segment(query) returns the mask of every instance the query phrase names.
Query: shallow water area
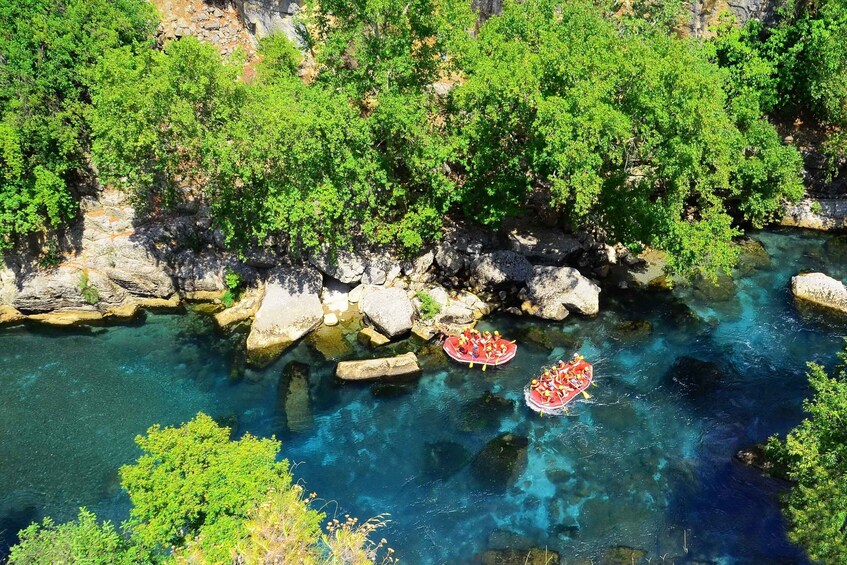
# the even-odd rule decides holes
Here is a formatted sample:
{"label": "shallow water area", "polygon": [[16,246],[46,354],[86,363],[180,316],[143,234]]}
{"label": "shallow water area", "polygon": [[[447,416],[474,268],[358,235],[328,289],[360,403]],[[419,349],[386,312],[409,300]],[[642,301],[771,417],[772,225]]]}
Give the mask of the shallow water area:
{"label": "shallow water area", "polygon": [[[72,518],[81,504],[118,523],[127,516],[128,501],[119,488],[117,469],[139,455],[131,439],[154,423],[176,424],[202,411],[235,426],[234,434],[275,435],[283,441],[283,455],[296,464],[295,474],[326,501],[324,511],[366,518],[388,512],[391,523],[377,535],[386,536],[404,564],[463,563],[488,547],[547,546],[568,559],[597,557],[608,546],[625,545],[646,550],[648,557],[681,563],[698,560],[732,563],[805,562],[801,552],[788,543],[776,498],[784,487],[733,460],[736,450],[789,429],[802,418],[801,401],[808,393],[804,364],[810,359],[831,366],[847,327],[817,313],[798,313],[789,289],[790,277],[800,271],[817,270],[847,280],[847,263],[833,254],[832,236],[796,231],[754,233],[772,260],[735,277],[733,292],[716,294],[683,287],[671,293],[624,291],[602,295],[601,314],[593,319],[572,318],[557,324],[504,316],[490,317],[482,325],[519,340],[518,357],[508,366],[484,372],[454,363],[413,338],[379,352],[418,350],[425,371],[417,382],[393,387],[337,383],[332,376],[335,364],[306,339],[264,371],[248,371],[238,383],[229,380],[239,341],[216,334],[206,318],[198,314],[148,315],[144,324],[63,331],[24,326],[0,331],[0,440],[4,449],[0,470],[0,555],[19,528],[47,514],[61,521]],[[538,369],[578,350],[594,363],[596,385],[561,418],[540,417],[523,406],[522,388]],[[507,431],[528,442],[514,453],[514,479],[504,479],[481,453],[487,443]],[[283,368],[293,360],[308,365],[308,403],[292,402]],[[349,357],[373,355],[352,338],[333,350]],[[486,391],[500,398],[481,400]]]}

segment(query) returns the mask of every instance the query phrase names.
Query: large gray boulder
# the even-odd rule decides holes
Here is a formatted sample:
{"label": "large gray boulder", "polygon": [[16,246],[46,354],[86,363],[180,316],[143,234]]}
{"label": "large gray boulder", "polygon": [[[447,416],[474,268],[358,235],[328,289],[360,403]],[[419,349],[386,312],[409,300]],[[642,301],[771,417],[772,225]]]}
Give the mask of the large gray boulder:
{"label": "large gray boulder", "polygon": [[558,265],[564,263],[567,258],[581,250],[582,246],[576,238],[569,236],[558,230],[541,228],[523,229],[516,229],[510,231],[508,235],[509,246],[511,250],[527,257]]}
{"label": "large gray boulder", "polygon": [[440,242],[436,248],[434,256],[434,261],[443,272],[448,275],[453,275],[459,272],[465,265],[465,259],[463,255],[457,247],[452,242]]}
{"label": "large gray boulder", "polygon": [[401,335],[411,330],[414,316],[414,307],[406,292],[402,288],[392,287],[390,288],[372,288],[365,291],[359,303],[360,310],[379,331],[390,338]]}
{"label": "large gray boulder", "polygon": [[533,268],[530,262],[524,256],[512,251],[501,250],[481,255],[471,266],[472,277],[476,284],[484,288],[493,288],[510,284],[526,282],[533,275]]}
{"label": "large gray boulder", "polygon": [[795,276],[791,281],[791,289],[795,297],[829,309],[847,313],[847,287],[841,282],[822,273],[809,273]]}
{"label": "large gray boulder", "polygon": [[781,225],[826,231],[830,231],[847,229],[847,198],[821,199],[806,198],[796,203],[791,203],[786,206],[784,215],[781,221]]}
{"label": "large gray boulder", "polygon": [[369,380],[387,377],[406,377],[418,374],[420,370],[416,356],[412,351],[404,354],[393,357],[339,362],[336,371],[336,376],[343,380]]}
{"label": "large gray boulder", "polygon": [[323,310],[320,299],[322,280],[321,274],[316,270],[305,267],[278,268],[273,274],[265,287],[265,293],[258,310],[255,315],[247,342],[248,361],[253,365],[262,366],[269,364],[283,351],[297,340],[318,326],[323,319]]}
{"label": "large gray boulder", "polygon": [[567,316],[570,310],[575,310],[584,315],[596,315],[599,310],[599,298],[600,288],[573,268],[563,267],[535,266],[531,277],[528,282],[528,297],[539,308],[536,315],[544,319],[561,320]]}

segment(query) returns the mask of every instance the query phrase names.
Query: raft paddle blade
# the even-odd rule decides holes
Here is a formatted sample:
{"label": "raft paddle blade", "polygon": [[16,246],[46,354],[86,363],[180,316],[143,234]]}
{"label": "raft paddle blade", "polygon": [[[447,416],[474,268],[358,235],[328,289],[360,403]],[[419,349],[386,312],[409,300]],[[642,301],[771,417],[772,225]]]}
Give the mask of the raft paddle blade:
{"label": "raft paddle blade", "polygon": [[584,395],[585,399],[590,399],[591,397],[587,392],[583,390],[582,393]]}
{"label": "raft paddle blade", "polygon": [[487,367],[487,364],[483,364],[482,368],[482,372],[485,372]]}
{"label": "raft paddle blade", "polygon": [[470,363],[469,364],[469,369],[473,369],[474,363],[472,362]]}

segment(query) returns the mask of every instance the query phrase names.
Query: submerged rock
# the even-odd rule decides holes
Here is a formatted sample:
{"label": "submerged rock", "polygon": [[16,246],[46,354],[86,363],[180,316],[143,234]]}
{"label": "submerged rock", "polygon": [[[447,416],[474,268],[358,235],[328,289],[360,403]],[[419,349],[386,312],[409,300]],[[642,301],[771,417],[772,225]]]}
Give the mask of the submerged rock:
{"label": "submerged rock", "polygon": [[557,347],[563,347],[567,352],[576,351],[582,346],[582,339],[571,334],[563,332],[561,329],[552,327],[542,327],[534,325],[529,327],[519,335],[519,346],[524,342],[537,345],[543,348],[551,351]]}
{"label": "submerged rock", "polygon": [[697,299],[707,303],[722,302],[726,302],[735,298],[737,290],[734,282],[731,277],[724,273],[720,273],[715,280],[706,279],[701,277],[697,278],[693,284],[693,294]]}
{"label": "submerged rock", "polygon": [[514,401],[496,395],[487,390],[477,399],[466,404],[463,411],[460,426],[461,431],[472,432],[498,429],[502,420],[506,417],[514,413],[515,405]]}
{"label": "submerged rock", "polygon": [[287,427],[294,432],[302,432],[311,427],[313,421],[310,403],[309,378],[309,365],[295,361],[286,364],[280,376],[279,383],[279,400],[286,416]]}
{"label": "submerged rock", "polygon": [[348,341],[346,328],[342,325],[337,325],[330,326],[321,326],[307,336],[307,342],[317,349],[322,354],[326,360],[336,360],[351,355],[354,351],[353,345]]}
{"label": "submerged rock", "polygon": [[390,377],[414,376],[420,373],[420,370],[415,353],[410,352],[393,357],[339,362],[336,369],[336,376],[343,380],[366,380]]}
{"label": "submerged rock", "polygon": [[359,332],[357,338],[361,344],[374,348],[382,346],[390,343],[390,340],[372,327],[364,327]]}
{"label": "submerged rock", "polygon": [[576,269],[568,267],[546,267],[538,266],[533,269],[533,273],[527,284],[529,300],[540,308],[535,315],[544,319],[563,320],[569,312],[574,310],[584,315],[596,315],[599,311],[599,301],[600,287],[579,273]]}
{"label": "submerged rock", "polygon": [[371,393],[374,398],[394,398],[412,393],[417,389],[417,382],[378,382],[371,386]]}
{"label": "submerged rock", "polygon": [[623,546],[615,546],[602,551],[600,563],[604,565],[639,565],[646,556],[646,551],[640,549]]}
{"label": "submerged rock", "polygon": [[526,467],[528,459],[527,451],[529,442],[527,438],[506,432],[489,441],[474,458],[471,464],[471,469],[474,477],[481,485],[495,492],[503,492],[513,483]]}
{"label": "submerged rock", "polygon": [[463,446],[455,442],[445,441],[438,441],[440,442],[424,443],[424,461],[423,472],[426,477],[437,479],[447,479],[461,469],[470,460],[470,452]]}
{"label": "submerged rock", "polygon": [[518,549],[488,550],[480,554],[475,557],[475,563],[479,565],[558,565],[560,562],[559,553],[550,549],[536,547],[524,550]]}
{"label": "submerged rock", "polygon": [[712,391],[726,378],[726,374],[716,363],[705,361],[684,355],[676,360],[665,376],[665,382],[679,387],[688,393],[703,393]]}
{"label": "submerged rock", "polygon": [[764,443],[759,443],[745,449],[740,450],[736,453],[735,458],[742,463],[757,469],[767,475],[784,480],[789,480],[785,469],[769,460],[766,455]]}
{"label": "submerged rock", "polygon": [[642,339],[648,336],[653,330],[653,324],[648,320],[626,320],[620,322],[615,325],[615,334],[620,338],[624,340],[629,340]]}
{"label": "submerged rock", "polygon": [[360,310],[375,327],[383,334],[390,338],[396,337],[411,331],[415,312],[414,307],[406,292],[400,288],[393,287],[391,288],[376,288],[365,292],[359,304]]}
{"label": "submerged rock", "polygon": [[757,240],[750,238],[743,238],[737,244],[740,250],[740,255],[736,268],[739,273],[746,276],[752,274],[755,270],[766,269],[770,267],[772,263],[771,258],[764,246]]}
{"label": "submerged rock", "polygon": [[792,278],[791,283],[792,292],[796,298],[830,309],[847,314],[847,287],[841,282],[822,273],[810,273],[798,275]]}
{"label": "submerged rock", "polygon": [[248,359],[251,364],[258,366],[265,366],[275,359],[279,354],[301,337],[318,326],[323,319],[323,310],[319,297],[322,279],[321,274],[311,268],[284,268],[276,271],[267,284],[264,296],[256,313],[247,342]]}

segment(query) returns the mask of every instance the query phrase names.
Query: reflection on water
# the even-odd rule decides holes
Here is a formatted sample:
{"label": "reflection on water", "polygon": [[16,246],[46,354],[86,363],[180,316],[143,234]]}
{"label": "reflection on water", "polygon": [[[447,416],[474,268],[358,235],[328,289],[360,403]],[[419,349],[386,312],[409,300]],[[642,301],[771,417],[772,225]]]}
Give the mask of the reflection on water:
{"label": "reflection on water", "polygon": [[[333,359],[363,354],[354,337],[329,332],[322,344],[307,339],[266,371],[247,370],[240,381],[231,380],[240,340],[216,335],[201,315],[148,315],[146,324],[71,332],[24,327],[0,332],[0,442],[4,448],[0,472],[0,548],[14,541],[15,530],[47,513],[61,520],[72,518],[80,504],[118,522],[126,517],[128,502],[119,487],[116,469],[139,455],[131,439],[153,423],[178,424],[202,410],[237,428],[235,433],[274,434],[283,440],[283,454],[297,464],[295,473],[327,500],[325,511],[351,513],[364,518],[387,511],[393,520],[384,534],[406,563],[462,563],[487,547],[545,545],[571,558],[592,557],[608,546],[626,545],[643,549],[652,558],[730,562],[802,562],[802,555],[786,541],[776,499],[782,487],[733,461],[736,450],[793,426],[802,416],[800,404],[808,389],[804,376],[806,359],[831,364],[846,328],[814,314],[798,315],[787,286],[791,275],[801,270],[820,270],[847,279],[847,261],[827,261],[842,248],[830,237],[794,231],[757,234],[773,259],[744,265],[744,274],[720,289],[679,289],[672,295],[644,292],[606,293],[599,317],[552,324],[507,317],[490,318],[484,325],[520,339],[520,354],[509,366],[485,373],[449,363],[437,350],[412,341],[390,346],[396,351],[418,349],[425,370],[418,383],[389,385],[342,385],[332,380]],[[577,348],[595,364],[597,386],[590,389],[591,400],[576,402],[566,418],[542,418],[522,406],[522,386],[539,366],[571,354]]]}

